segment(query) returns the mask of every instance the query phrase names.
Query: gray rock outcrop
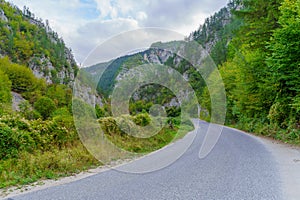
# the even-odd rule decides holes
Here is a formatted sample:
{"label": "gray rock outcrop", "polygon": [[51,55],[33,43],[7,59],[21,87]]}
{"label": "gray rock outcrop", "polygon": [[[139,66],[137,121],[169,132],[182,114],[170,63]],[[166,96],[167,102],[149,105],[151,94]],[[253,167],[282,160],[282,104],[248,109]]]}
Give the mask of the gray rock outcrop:
{"label": "gray rock outcrop", "polygon": [[12,109],[15,111],[20,111],[20,108],[19,107],[22,102],[26,101],[20,94],[13,92],[11,92],[12,96]]}

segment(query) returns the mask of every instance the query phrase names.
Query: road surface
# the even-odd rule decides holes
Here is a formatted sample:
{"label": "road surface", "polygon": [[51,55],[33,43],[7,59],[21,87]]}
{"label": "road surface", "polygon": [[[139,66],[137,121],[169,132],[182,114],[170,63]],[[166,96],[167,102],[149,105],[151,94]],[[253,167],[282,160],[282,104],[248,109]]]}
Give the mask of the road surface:
{"label": "road surface", "polygon": [[[282,177],[278,163],[272,152],[260,140],[236,130],[224,127],[223,132],[217,144],[210,154],[205,159],[199,159],[199,150],[204,138],[208,124],[204,122],[200,122],[200,127],[195,135],[195,140],[187,151],[175,162],[169,166],[154,172],[139,174],[126,173],[115,170],[108,170],[98,174],[63,185],[56,186],[33,192],[12,197],[9,199],[20,200],[119,200],[180,200],[252,200],[272,200],[287,199],[283,190],[283,185]],[[153,154],[163,154],[164,149]],[[144,158],[151,163],[151,156]]]}

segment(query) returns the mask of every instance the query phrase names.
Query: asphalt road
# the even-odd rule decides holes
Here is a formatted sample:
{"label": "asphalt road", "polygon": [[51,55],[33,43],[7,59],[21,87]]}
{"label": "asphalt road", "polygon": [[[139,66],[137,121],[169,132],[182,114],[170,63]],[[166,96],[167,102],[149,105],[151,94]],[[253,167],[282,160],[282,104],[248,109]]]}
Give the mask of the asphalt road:
{"label": "asphalt road", "polygon": [[[205,159],[199,159],[199,149],[203,140],[208,124],[201,121],[201,127],[195,135],[195,139],[190,148],[178,160],[168,167],[153,172],[141,174],[124,173],[117,170],[110,170],[70,183],[10,198],[16,200],[118,200],[122,199],[135,200],[164,200],[162,199],[174,200],[178,199],[183,200],[261,200],[262,199],[267,200],[283,199],[280,174],[277,168],[277,163],[263,143],[253,137],[225,127],[221,136],[217,144],[210,154]],[[152,163],[151,156],[150,156],[143,159]],[[163,154],[164,149],[156,153],[157,154]],[[173,146],[177,146],[176,142]]]}

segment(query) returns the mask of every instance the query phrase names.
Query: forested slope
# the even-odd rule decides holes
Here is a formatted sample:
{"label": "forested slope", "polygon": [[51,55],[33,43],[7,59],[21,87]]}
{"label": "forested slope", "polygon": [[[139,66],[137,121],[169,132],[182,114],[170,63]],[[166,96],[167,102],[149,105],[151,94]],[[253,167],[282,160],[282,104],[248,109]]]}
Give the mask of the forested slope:
{"label": "forested slope", "polygon": [[78,68],[78,67],[73,57],[71,50],[67,48],[63,40],[50,27],[48,20],[44,23],[42,19],[36,18],[34,14],[26,7],[21,10],[13,5],[2,0],[0,2],[0,56],[8,56],[12,62],[24,65],[32,69],[35,75],[40,78],[45,77],[48,83],[61,83],[68,84],[73,81]]}
{"label": "forested slope", "polygon": [[[263,134],[286,142],[299,143],[300,139],[300,102],[299,73],[300,69],[299,20],[300,16],[299,9],[299,0],[269,0],[265,1],[253,0],[232,0],[221,10],[205,20],[205,23],[187,37],[186,41],[194,40],[202,45],[216,63],[224,81],[227,95],[227,109],[226,124],[236,126],[247,131]],[[210,109],[210,95],[202,78],[190,71],[189,64],[184,60],[177,62],[178,57],[159,50],[154,45],[151,49],[134,56],[127,57],[127,62],[164,64],[174,68],[187,78],[196,92],[204,112],[205,119],[209,119]],[[120,65],[114,76],[121,78],[122,68],[126,73],[126,67]],[[152,96],[145,91],[139,97]],[[166,61],[162,55],[168,55]],[[164,98],[171,102],[173,98]],[[112,85],[116,83],[111,79]],[[211,80],[215,79],[212,74]]]}
{"label": "forested slope", "polygon": [[72,115],[72,87],[78,68],[70,49],[66,47],[62,39],[52,30],[47,22],[43,24],[42,19],[37,19],[25,6],[23,11],[7,2],[0,0],[0,7],[0,121],[0,188],[12,185],[25,184],[42,179],[59,177],[74,173],[99,164],[87,151],[83,146],[80,141],[75,128]]}
{"label": "forested slope", "polygon": [[[176,131],[179,127],[181,110],[179,101],[168,89],[155,84],[144,87],[137,91],[130,101],[130,116],[122,117],[116,119],[111,117],[110,96],[113,88],[132,67],[148,63],[170,66],[188,80],[195,91],[202,108],[201,118],[209,120],[211,109],[210,97],[218,89],[208,91],[206,84],[201,76],[187,61],[172,53],[159,48],[159,45],[176,45],[177,41],[164,44],[153,44],[149,50],[114,60],[108,63],[97,65],[84,71],[92,75],[85,77],[88,81],[98,81],[104,67],[108,66],[97,88],[99,93],[107,98],[104,105],[98,105],[91,107],[88,103],[76,100],[72,103],[72,91],[69,86],[73,83],[78,69],[71,52],[55,32],[51,30],[49,24],[37,19],[26,7],[23,11],[4,1],[0,0],[0,137],[0,187],[33,182],[40,179],[51,178],[68,175],[99,164],[86,150],[80,142],[73,120],[72,106],[77,103],[83,112],[95,110],[95,114],[109,139],[128,150],[134,152],[149,152],[162,147],[178,136]],[[227,107],[226,124],[248,131],[272,137],[287,142],[300,144],[300,4],[300,0],[234,0],[207,20],[200,28],[187,37],[186,41],[196,40],[208,51],[218,67],[224,81],[227,98]],[[150,107],[155,104],[162,104],[170,118],[160,134],[145,140],[140,140],[130,137],[117,127],[117,120],[129,120],[144,127],[150,123],[149,113]],[[17,110],[12,108],[13,94],[20,95],[23,99]],[[186,131],[190,130],[190,124],[185,120]],[[211,82],[215,80],[213,72],[210,77]],[[81,88],[84,92],[88,88]]]}
{"label": "forested slope", "polygon": [[[300,2],[297,0],[269,0],[265,1],[255,0],[244,0],[240,2],[239,9],[231,13],[238,19],[242,21],[242,26],[237,30],[235,35],[230,41],[227,46],[226,59],[222,64],[218,63],[226,87],[227,97],[227,123],[235,125],[247,131],[259,133],[279,139],[287,142],[300,143],[300,106],[299,102],[300,90],[299,80],[300,64],[300,47],[299,43],[300,33]],[[220,52],[218,57],[223,57],[222,52]],[[208,100],[206,106],[209,107]]]}

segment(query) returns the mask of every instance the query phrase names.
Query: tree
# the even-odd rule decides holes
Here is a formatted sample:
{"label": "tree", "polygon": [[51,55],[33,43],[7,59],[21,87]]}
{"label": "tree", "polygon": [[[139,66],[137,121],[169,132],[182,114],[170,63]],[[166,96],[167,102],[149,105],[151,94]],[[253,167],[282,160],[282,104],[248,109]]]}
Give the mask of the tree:
{"label": "tree", "polygon": [[12,90],[18,93],[29,92],[33,91],[36,88],[37,84],[37,78],[35,77],[30,69],[24,66],[16,64],[11,63],[7,56],[6,58],[0,58],[0,68],[4,73],[8,75],[9,78],[12,83]]}
{"label": "tree", "polygon": [[[300,51],[300,0],[285,0],[280,8],[281,14],[282,14],[279,20],[281,27],[274,32],[269,49],[272,53],[268,60],[268,64],[272,72],[273,76],[273,85],[277,86],[276,88],[277,96],[276,101],[274,104],[272,113],[275,113],[274,109],[277,108],[282,110],[281,107],[284,107],[284,116],[294,115],[298,116],[298,121],[300,118],[299,116],[300,112],[299,100],[300,94],[300,75],[300,57],[299,59]],[[283,118],[277,122],[281,123],[286,120],[288,118]]]}
{"label": "tree", "polygon": [[47,88],[46,96],[50,98],[55,102],[56,106],[61,107],[66,106],[71,102],[72,98],[72,93],[71,89],[64,85],[58,85],[54,84],[50,86],[49,86],[48,90]]}
{"label": "tree", "polygon": [[51,99],[47,97],[41,97],[38,101],[34,103],[34,108],[42,115],[43,119],[46,119],[50,117],[52,113],[56,110],[56,106],[52,99]]}
{"label": "tree", "polygon": [[6,74],[4,74],[4,72],[0,70],[0,104],[5,103],[3,104],[10,103],[11,103],[12,98],[11,95],[11,82]]}
{"label": "tree", "polygon": [[41,118],[40,112],[39,114],[36,110],[33,109],[31,104],[27,101],[22,101],[24,102],[21,102],[19,106],[20,110],[20,112],[26,119],[31,120],[37,119]]}
{"label": "tree", "polygon": [[241,117],[251,119],[256,118],[265,119],[276,96],[272,83],[269,81],[272,76],[266,63],[266,59],[269,52],[266,46],[270,41],[270,39],[274,30],[279,27],[278,20],[280,13],[278,9],[282,0],[268,0],[264,1],[258,0],[243,0],[243,9],[234,13],[244,21],[244,25],[240,30],[237,37],[233,39],[232,44],[235,44],[236,49],[237,49],[233,60],[238,61],[240,76],[241,77],[238,81],[237,86],[236,101],[234,105]]}
{"label": "tree", "polygon": [[279,27],[278,21],[280,14],[279,8],[283,0],[267,0],[263,1],[259,0],[242,0],[244,9],[234,12],[236,15],[244,20],[244,25],[240,31],[240,37],[242,44],[247,44],[250,48],[267,50],[266,45],[270,39],[272,35],[274,30]]}

